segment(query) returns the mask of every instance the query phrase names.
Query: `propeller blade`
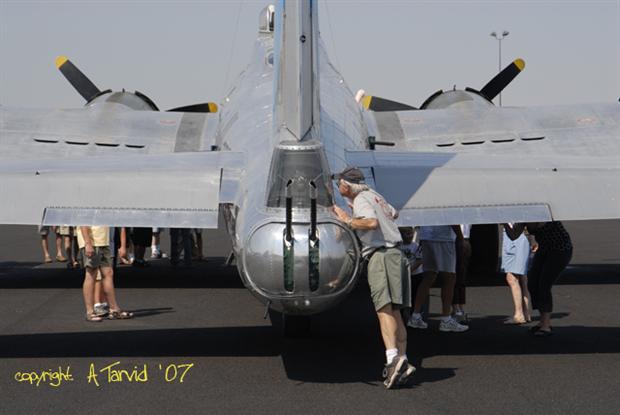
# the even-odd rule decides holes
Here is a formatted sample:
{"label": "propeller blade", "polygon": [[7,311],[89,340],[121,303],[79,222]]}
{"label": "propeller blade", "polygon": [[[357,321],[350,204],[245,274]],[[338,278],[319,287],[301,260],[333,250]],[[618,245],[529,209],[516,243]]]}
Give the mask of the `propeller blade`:
{"label": "propeller blade", "polygon": [[518,58],[506,67],[483,87],[479,92],[490,100],[494,99],[524,68],[525,64],[524,60]]}
{"label": "propeller blade", "polygon": [[217,104],[210,102],[206,103],[203,103],[186,106],[170,109],[166,111],[171,112],[181,112],[202,113],[214,113],[218,111],[218,107]]}
{"label": "propeller blade", "polygon": [[370,110],[377,112],[395,111],[412,110],[418,109],[409,105],[385,99],[380,97],[367,95],[361,99],[362,105],[365,109]]}
{"label": "propeller blade", "polygon": [[66,56],[60,56],[56,58],[56,65],[59,70],[83,98],[88,102],[101,93],[101,92]]}

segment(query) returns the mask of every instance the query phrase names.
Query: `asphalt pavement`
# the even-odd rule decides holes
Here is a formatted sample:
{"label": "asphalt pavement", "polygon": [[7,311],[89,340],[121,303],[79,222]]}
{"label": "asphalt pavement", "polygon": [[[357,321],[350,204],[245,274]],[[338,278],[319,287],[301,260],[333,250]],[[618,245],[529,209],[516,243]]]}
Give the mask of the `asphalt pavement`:
{"label": "asphalt pavement", "polygon": [[[555,290],[554,335],[544,339],[530,337],[526,327],[504,326],[501,321],[512,312],[509,291],[498,275],[497,280],[467,289],[471,331],[460,334],[438,332],[439,290],[432,290],[430,328],[424,332],[409,331],[409,358],[419,368],[407,388],[389,391],[380,383],[384,352],[366,285],[362,282],[345,302],[312,320],[312,338],[288,340],[282,336],[280,315],[270,312],[264,320],[265,309],[242,285],[235,268],[223,266],[229,246],[218,233],[205,233],[207,261],[194,264],[193,269],[173,268],[164,260],[155,260],[147,270],[120,266],[115,278],[120,306],[135,312],[135,319],[94,323],[85,322],[81,292],[82,274],[77,270],[66,270],[63,264],[40,265],[41,254],[35,227],[0,226],[0,414],[62,413],[73,414],[321,413],[494,414],[617,414],[620,407],[620,314],[617,306],[620,295],[620,265],[571,265]],[[595,253],[610,249],[601,235],[583,243]]]}

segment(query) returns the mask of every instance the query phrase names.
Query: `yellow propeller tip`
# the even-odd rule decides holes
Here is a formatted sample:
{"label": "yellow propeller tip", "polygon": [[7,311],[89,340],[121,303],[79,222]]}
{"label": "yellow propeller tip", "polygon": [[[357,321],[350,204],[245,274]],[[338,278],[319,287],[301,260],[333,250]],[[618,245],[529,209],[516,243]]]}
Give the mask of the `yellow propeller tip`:
{"label": "yellow propeller tip", "polygon": [[56,67],[59,68],[67,61],[68,61],[68,58],[65,56],[58,56],[55,61]]}
{"label": "yellow propeller tip", "polygon": [[364,109],[368,110],[370,106],[372,100],[372,96],[368,95],[366,95],[362,98],[361,102]]}
{"label": "yellow propeller tip", "polygon": [[514,61],[515,64],[521,72],[524,68],[525,66],[525,61],[523,59],[519,58]]}
{"label": "yellow propeller tip", "polygon": [[216,113],[218,111],[218,107],[217,104],[210,102],[208,104],[209,112],[212,113]]}

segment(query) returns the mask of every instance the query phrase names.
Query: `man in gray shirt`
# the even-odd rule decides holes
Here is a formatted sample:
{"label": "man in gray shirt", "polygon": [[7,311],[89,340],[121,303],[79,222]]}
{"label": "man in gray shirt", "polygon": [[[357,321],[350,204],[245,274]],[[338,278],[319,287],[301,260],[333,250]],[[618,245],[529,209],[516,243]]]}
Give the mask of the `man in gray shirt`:
{"label": "man in gray shirt", "polygon": [[406,354],[407,340],[406,328],[400,313],[401,308],[411,306],[409,283],[409,276],[407,272],[407,263],[398,247],[402,241],[396,222],[397,212],[382,196],[369,188],[364,181],[364,175],[359,169],[350,167],[332,177],[337,180],[340,194],[352,202],[353,217],[338,206],[332,208],[340,221],[356,232],[362,244],[362,256],[368,260],[368,281],[372,298],[377,314],[386,352],[386,365],[384,371],[384,385],[389,389],[405,383],[416,369],[408,362]]}

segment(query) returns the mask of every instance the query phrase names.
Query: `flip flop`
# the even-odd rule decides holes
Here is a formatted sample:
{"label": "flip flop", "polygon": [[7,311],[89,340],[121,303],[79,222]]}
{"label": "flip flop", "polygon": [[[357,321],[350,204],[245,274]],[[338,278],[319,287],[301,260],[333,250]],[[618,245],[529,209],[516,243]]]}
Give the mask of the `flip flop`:
{"label": "flip flop", "polygon": [[122,319],[130,319],[133,317],[133,313],[127,311],[117,310],[110,310],[107,318],[111,320]]}
{"label": "flip flop", "polygon": [[526,323],[526,321],[525,319],[521,320],[516,319],[511,317],[511,318],[506,319],[503,323],[503,324],[508,325],[521,325]]}
{"label": "flip flop", "polygon": [[85,317],[87,322],[102,322],[103,320],[103,318],[93,312],[91,313],[86,313],[86,315]]}

